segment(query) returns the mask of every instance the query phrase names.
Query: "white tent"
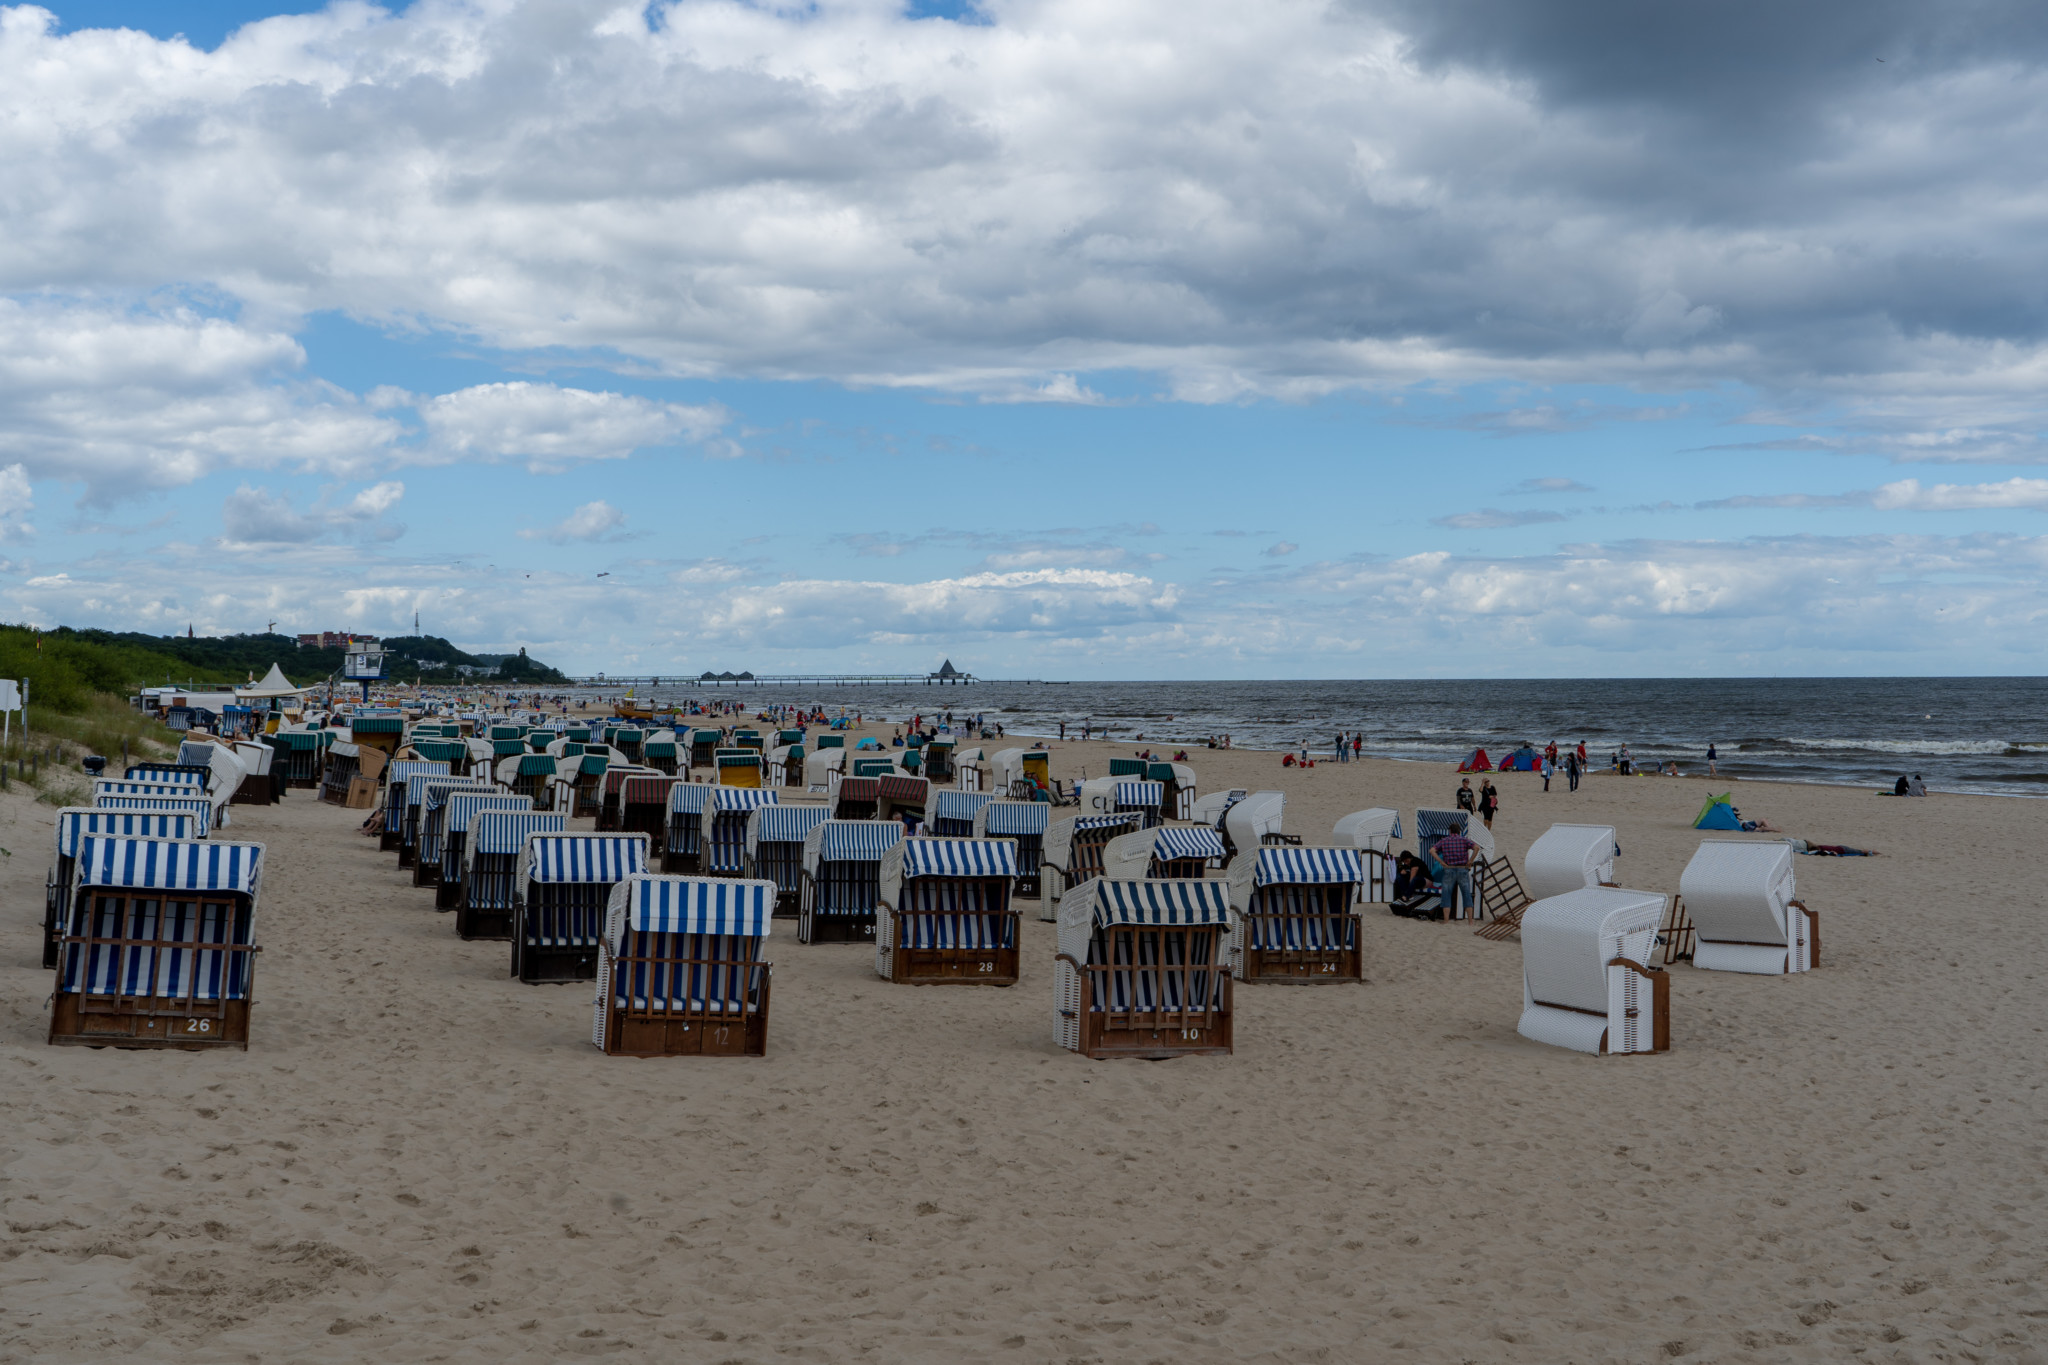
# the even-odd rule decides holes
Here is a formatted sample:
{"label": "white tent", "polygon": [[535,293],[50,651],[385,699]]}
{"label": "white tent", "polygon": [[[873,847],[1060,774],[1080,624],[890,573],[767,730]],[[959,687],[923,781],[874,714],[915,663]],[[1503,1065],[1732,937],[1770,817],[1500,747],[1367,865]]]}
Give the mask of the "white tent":
{"label": "white tent", "polygon": [[312,688],[294,687],[282,672],[280,666],[274,662],[265,677],[253,686],[235,688],[235,696],[243,701],[302,696]]}

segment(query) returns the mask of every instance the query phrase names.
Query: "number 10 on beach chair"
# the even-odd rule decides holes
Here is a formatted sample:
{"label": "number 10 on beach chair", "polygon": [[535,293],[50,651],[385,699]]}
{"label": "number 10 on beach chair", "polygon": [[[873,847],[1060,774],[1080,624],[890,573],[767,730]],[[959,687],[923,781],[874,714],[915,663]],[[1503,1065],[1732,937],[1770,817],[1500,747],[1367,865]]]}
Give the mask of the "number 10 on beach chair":
{"label": "number 10 on beach chair", "polygon": [[775,894],[774,884],[759,880],[642,875],[626,876],[610,890],[598,964],[592,1040],[605,1054],[646,1057],[694,1055],[765,1056],[771,969],[764,955]]}
{"label": "number 10 on beach chair", "polygon": [[1230,1053],[1233,1045],[1232,985],[1225,956],[1230,928],[1227,889],[1224,880],[1116,881],[1098,878],[1071,889],[1061,900],[1055,964],[1055,1032],[1059,1046],[1092,1058],[1130,1057],[1159,1059],[1198,1054]]}

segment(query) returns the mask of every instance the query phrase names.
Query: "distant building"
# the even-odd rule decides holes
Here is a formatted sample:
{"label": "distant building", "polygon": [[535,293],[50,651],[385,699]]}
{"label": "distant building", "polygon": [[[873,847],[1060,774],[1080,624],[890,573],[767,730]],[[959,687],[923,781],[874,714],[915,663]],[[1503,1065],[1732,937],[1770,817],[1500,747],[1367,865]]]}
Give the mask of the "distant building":
{"label": "distant building", "polygon": [[329,648],[348,649],[352,638],[347,632],[324,632],[299,634],[296,638],[298,645],[303,648]]}
{"label": "distant building", "polygon": [[955,669],[948,658],[937,671],[930,675],[933,679],[942,680],[951,680],[965,678],[967,675]]}

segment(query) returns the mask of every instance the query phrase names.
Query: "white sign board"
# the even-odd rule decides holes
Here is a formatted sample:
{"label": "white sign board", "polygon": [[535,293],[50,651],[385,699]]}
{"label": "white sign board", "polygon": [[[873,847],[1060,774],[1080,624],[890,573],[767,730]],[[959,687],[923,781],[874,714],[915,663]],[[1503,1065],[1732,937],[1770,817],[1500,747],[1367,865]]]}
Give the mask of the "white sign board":
{"label": "white sign board", "polygon": [[0,679],[0,712],[9,712],[22,709],[22,704],[20,685],[14,680]]}

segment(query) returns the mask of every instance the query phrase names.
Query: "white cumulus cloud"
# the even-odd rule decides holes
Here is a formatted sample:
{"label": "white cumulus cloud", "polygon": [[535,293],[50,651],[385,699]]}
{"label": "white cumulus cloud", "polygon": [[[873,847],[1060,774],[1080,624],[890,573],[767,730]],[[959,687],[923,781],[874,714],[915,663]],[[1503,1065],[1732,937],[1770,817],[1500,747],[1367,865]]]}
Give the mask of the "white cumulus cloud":
{"label": "white cumulus cloud", "polygon": [[520,530],[519,534],[524,538],[545,540],[559,544],[571,541],[595,541],[621,538],[627,519],[624,513],[602,499],[578,507],[559,522],[544,528]]}

